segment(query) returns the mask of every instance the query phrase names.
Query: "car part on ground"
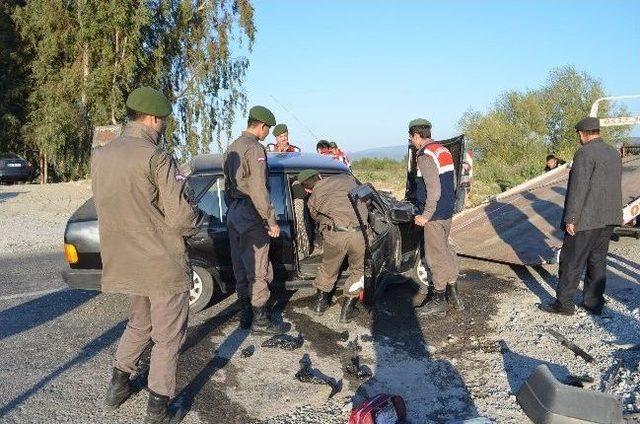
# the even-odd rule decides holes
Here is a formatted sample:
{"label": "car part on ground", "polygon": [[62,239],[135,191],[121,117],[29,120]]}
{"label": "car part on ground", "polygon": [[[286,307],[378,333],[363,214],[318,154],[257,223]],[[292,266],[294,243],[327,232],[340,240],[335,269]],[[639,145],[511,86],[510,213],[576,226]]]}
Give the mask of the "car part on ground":
{"label": "car part on ground", "polygon": [[352,410],[348,424],[394,424],[402,422],[406,417],[406,406],[402,396],[397,396],[385,394],[379,394],[368,400]]}
{"label": "car part on ground", "polygon": [[535,424],[585,423],[594,423],[613,424],[622,422],[622,409],[618,398],[611,395],[565,385],[557,381],[546,365],[539,365],[525,382],[516,395],[516,399],[523,409],[525,413]]}
{"label": "car part on ground", "polygon": [[577,345],[567,339],[563,335],[552,329],[547,329],[547,332],[559,341],[561,342],[561,344],[570,350],[576,355],[580,357],[589,363],[593,362],[594,358]]}
{"label": "car part on ground", "polygon": [[296,337],[286,334],[281,334],[275,335],[268,339],[264,341],[261,345],[261,347],[272,348],[277,348],[285,350],[292,351],[301,348],[304,342],[304,338],[302,334],[299,333]]}
{"label": "car part on ground", "polygon": [[300,369],[296,372],[295,377],[300,382],[316,384],[325,384],[331,387],[331,391],[328,397],[330,399],[342,390],[342,380],[337,380],[334,378],[330,377],[316,369],[312,368],[312,363],[309,355],[305,353],[299,362],[300,364]]}

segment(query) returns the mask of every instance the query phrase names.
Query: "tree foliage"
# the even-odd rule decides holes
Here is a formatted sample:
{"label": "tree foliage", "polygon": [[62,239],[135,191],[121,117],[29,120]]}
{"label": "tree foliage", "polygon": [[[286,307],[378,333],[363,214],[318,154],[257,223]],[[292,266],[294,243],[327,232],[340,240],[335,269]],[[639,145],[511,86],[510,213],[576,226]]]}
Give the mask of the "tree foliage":
{"label": "tree foliage", "polygon": [[[552,153],[569,161],[579,146],[574,127],[578,121],[589,114],[592,103],[597,99],[606,95],[601,82],[584,72],[580,72],[573,67],[568,66],[551,70],[545,85],[538,89],[521,92],[517,91],[510,91],[503,93],[486,113],[474,111],[467,112],[461,119],[459,124],[461,131],[467,135],[471,142],[478,161],[476,177],[489,182],[497,182],[504,187],[515,185],[542,172],[546,155]],[[622,137],[628,133],[628,129],[621,127],[603,129],[603,138],[610,141]],[[618,114],[623,110],[610,110],[604,105],[603,114]]]}
{"label": "tree foliage", "polygon": [[29,58],[27,53],[24,49],[19,34],[11,17],[11,13],[17,2],[9,0],[0,3],[0,152],[14,152],[26,155],[28,148],[22,140],[21,129],[27,118],[27,105],[26,98],[28,94],[29,82],[29,75],[28,68]]}
{"label": "tree foliage", "polygon": [[206,151],[215,137],[230,130],[235,110],[245,108],[245,96],[241,86],[249,63],[246,57],[234,57],[231,53],[233,48],[246,42],[250,50],[254,39],[253,8],[248,0],[30,0],[22,7],[17,7],[13,14],[17,26],[33,57],[30,67],[34,83],[28,97],[29,119],[24,128],[24,137],[52,159],[58,174],[68,179],[86,175],[93,126],[123,121],[126,112],[125,101],[127,94],[139,85],[149,85],[163,90],[175,104],[173,118],[165,135],[170,151],[187,156]]}

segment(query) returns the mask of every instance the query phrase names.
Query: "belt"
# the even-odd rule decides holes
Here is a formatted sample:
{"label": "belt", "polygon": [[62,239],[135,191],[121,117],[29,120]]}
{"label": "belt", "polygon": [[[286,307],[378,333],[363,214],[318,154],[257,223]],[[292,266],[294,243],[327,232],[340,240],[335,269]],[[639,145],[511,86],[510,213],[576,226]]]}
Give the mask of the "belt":
{"label": "belt", "polygon": [[330,231],[339,232],[359,232],[367,228],[360,226],[346,227],[335,225],[331,226],[327,226],[326,229]]}

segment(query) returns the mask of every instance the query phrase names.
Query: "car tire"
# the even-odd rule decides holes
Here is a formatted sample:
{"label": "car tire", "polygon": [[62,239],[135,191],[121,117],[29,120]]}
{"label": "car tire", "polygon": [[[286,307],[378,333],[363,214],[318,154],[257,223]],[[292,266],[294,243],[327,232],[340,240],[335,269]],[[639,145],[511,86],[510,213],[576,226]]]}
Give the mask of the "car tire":
{"label": "car tire", "polygon": [[409,276],[414,282],[420,286],[428,286],[431,284],[429,270],[424,264],[419,254],[418,253],[414,264],[409,272]]}
{"label": "car tire", "polygon": [[193,267],[193,287],[189,293],[189,309],[191,313],[198,313],[208,306],[213,296],[215,287],[214,286],[214,279],[210,272],[203,267],[194,265]]}

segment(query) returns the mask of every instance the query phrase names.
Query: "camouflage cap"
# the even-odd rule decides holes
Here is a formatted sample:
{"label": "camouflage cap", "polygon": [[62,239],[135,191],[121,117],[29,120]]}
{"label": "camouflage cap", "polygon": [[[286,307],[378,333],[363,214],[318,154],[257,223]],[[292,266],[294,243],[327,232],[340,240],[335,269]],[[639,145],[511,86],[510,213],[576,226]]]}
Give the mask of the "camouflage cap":
{"label": "camouflage cap", "polygon": [[430,128],[432,127],[432,124],[427,120],[422,118],[418,118],[409,122],[409,128],[413,127],[414,126],[426,126]]}
{"label": "camouflage cap", "polygon": [[297,178],[298,182],[302,183],[303,182],[315,176],[319,175],[319,171],[312,169],[305,169],[298,174]]}
{"label": "camouflage cap", "polygon": [[286,124],[278,124],[274,127],[273,131],[273,135],[277,137],[278,136],[280,135],[288,132],[288,128],[287,128]]}
{"label": "camouflage cap", "polygon": [[586,117],[581,120],[576,124],[575,129],[578,131],[588,131],[599,130],[600,128],[600,123],[598,118],[592,117]]}
{"label": "camouflage cap", "polygon": [[263,106],[255,106],[250,109],[249,114],[249,118],[250,118],[263,123],[270,127],[276,126],[276,120],[274,114],[270,110]]}
{"label": "camouflage cap", "polygon": [[165,95],[161,92],[150,87],[139,87],[130,93],[126,101],[126,106],[130,109],[134,111],[148,115],[164,118],[171,114],[172,111],[171,104]]}

